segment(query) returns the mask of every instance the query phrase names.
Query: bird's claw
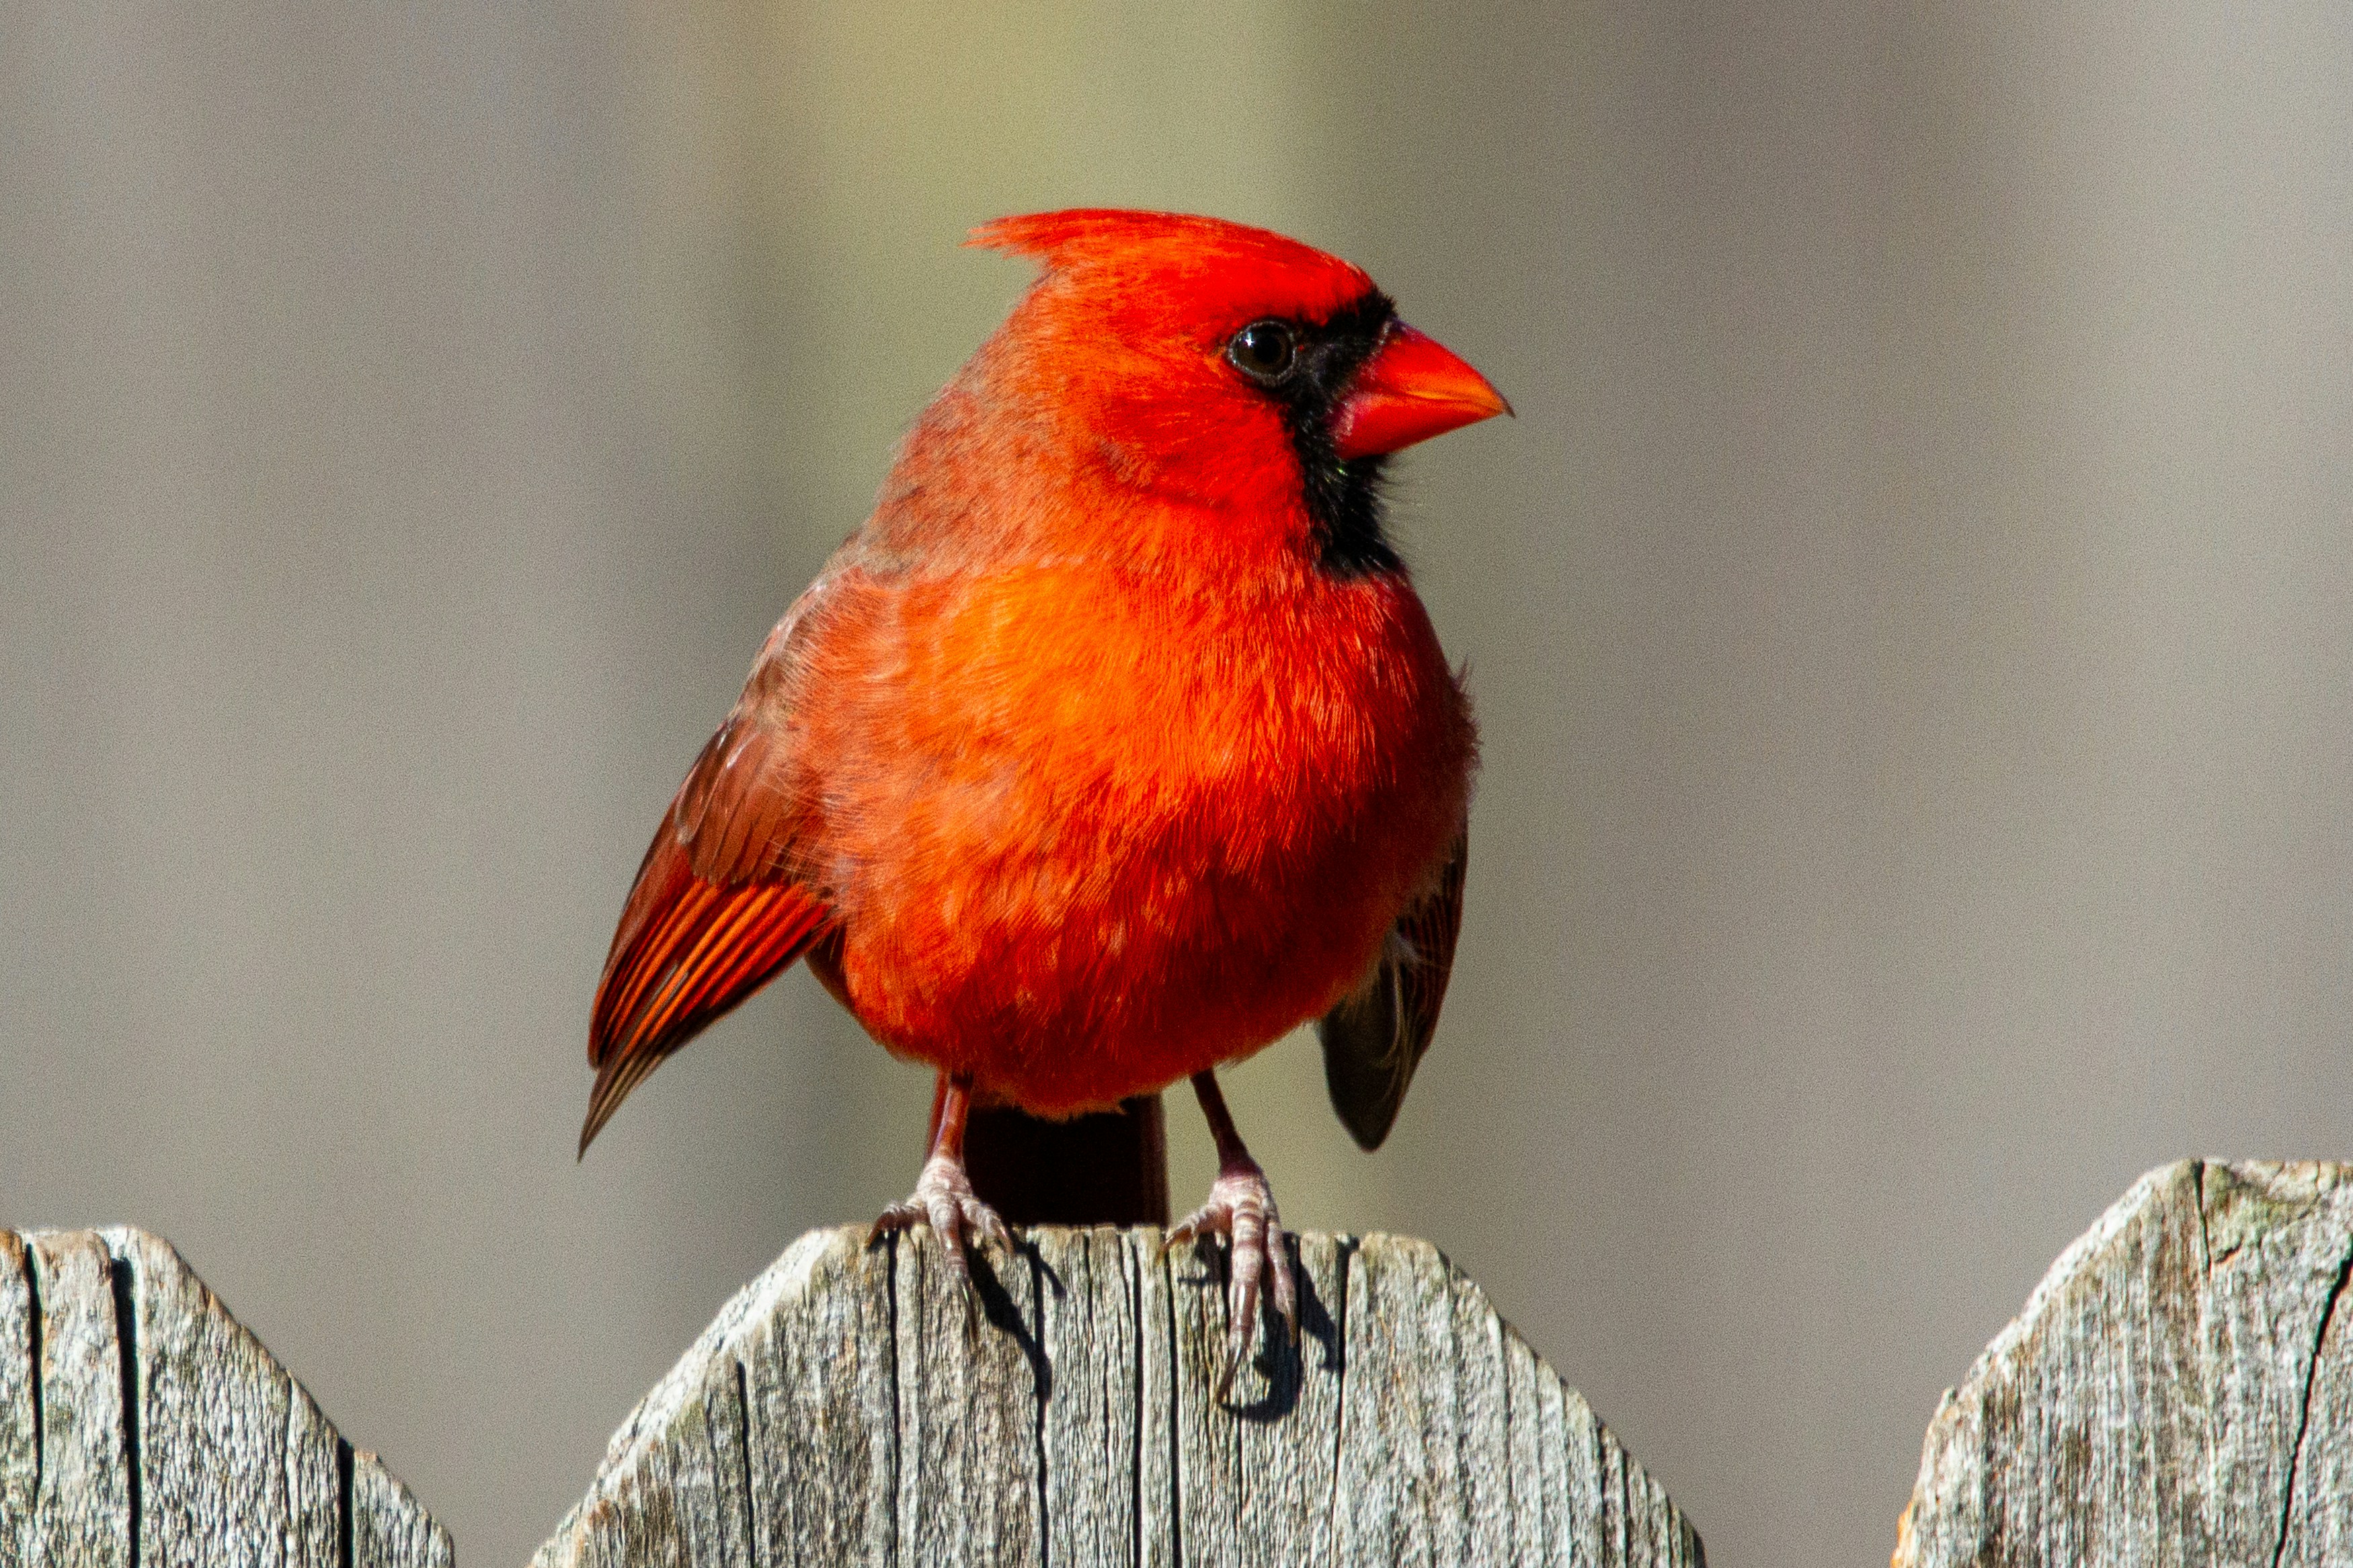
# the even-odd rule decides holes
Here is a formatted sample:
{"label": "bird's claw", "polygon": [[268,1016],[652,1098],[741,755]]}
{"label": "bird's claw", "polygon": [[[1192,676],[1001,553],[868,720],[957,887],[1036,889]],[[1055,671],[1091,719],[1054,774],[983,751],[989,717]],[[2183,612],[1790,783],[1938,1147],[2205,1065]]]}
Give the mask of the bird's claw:
{"label": "bird's claw", "polygon": [[1247,1352],[1257,1320],[1262,1285],[1270,1288],[1273,1304],[1294,1343],[1299,1334],[1297,1296],[1286,1237],[1270,1186],[1261,1167],[1246,1159],[1222,1168],[1205,1203],[1169,1230],[1161,1250],[1211,1233],[1224,1233],[1231,1237],[1231,1265],[1228,1296],[1229,1319],[1226,1363],[1216,1388],[1217,1398],[1225,1399]]}
{"label": "bird's claw", "polygon": [[992,1242],[1010,1255],[1018,1249],[1011,1233],[997,1213],[976,1196],[962,1163],[936,1154],[926,1161],[911,1197],[888,1206],[876,1219],[872,1227],[875,1237],[923,1225],[939,1238],[949,1269],[967,1289],[975,1289],[964,1251],[968,1243]]}

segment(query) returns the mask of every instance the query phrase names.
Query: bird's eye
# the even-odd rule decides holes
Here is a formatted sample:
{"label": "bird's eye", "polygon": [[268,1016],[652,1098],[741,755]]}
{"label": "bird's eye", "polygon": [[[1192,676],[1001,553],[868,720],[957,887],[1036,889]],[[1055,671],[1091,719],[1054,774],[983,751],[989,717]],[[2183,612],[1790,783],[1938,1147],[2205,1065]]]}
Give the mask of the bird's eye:
{"label": "bird's eye", "polygon": [[1295,358],[1295,341],[1293,330],[1279,321],[1260,321],[1243,328],[1229,340],[1226,353],[1231,363],[1247,375],[1264,384],[1280,381],[1292,370]]}

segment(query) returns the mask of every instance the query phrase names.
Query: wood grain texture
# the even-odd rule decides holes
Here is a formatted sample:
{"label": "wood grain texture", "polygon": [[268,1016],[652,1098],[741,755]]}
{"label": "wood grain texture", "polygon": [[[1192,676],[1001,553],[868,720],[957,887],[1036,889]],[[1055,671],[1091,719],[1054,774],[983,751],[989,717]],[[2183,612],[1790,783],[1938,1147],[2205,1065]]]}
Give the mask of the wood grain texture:
{"label": "wood grain texture", "polygon": [[1978,1358],[1961,1387],[1946,1393],[1926,1436],[1916,1489],[1899,1530],[1894,1568],[1972,1564],[2257,1564],[2274,1568],[2353,1562],[2353,1328],[2343,1299],[2353,1261],[2353,1167],[2334,1164],[2187,1162],[2150,1173],[2057,1260],[2018,1319]]}
{"label": "wood grain texture", "polygon": [[1226,1328],[1222,1248],[1157,1255],[1158,1231],[1039,1228],[1018,1258],[979,1254],[977,1300],[955,1289],[927,1231],[870,1245],[861,1228],[811,1232],[733,1300],[619,1429],[595,1485],[535,1558],[536,1566],[1027,1563],[1158,1568],[1223,1563],[1635,1564],[1699,1568],[1699,1538],[1583,1403],[1497,1317],[1476,1288],[1426,1243],[1394,1237],[1299,1237],[1303,1336],[1297,1347],[1264,1341],[1224,1405],[1211,1398]]}
{"label": "wood grain texture", "polygon": [[232,1563],[264,1568],[449,1568],[449,1538],[376,1459],[344,1444],[308,1394],[231,1316],[166,1243],[131,1228],[0,1235],[0,1568],[155,1568]]}

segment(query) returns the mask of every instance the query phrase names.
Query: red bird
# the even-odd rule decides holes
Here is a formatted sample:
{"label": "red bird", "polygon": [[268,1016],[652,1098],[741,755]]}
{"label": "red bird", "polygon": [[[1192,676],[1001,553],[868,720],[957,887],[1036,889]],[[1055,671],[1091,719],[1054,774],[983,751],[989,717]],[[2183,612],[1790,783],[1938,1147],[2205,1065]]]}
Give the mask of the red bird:
{"label": "red bird", "polygon": [[1386,454],[1509,408],[1477,371],[1408,325],[1361,269],[1273,233],[1198,216],[1082,209],[997,220],[970,243],[1037,258],[1042,276],[915,424],[869,518],[770,633],[735,707],[702,752],[655,837],[621,917],[594,1005],[588,1057],[596,1072],[581,1150],[661,1059],[798,957],[881,1044],[940,1073],[935,1135],[913,1195],[878,1223],[932,1226],[959,1271],[965,1232],[1010,1243],[965,1176],[963,1126],[976,1100],[1057,1117],[1192,1079],[1221,1163],[1208,1200],[1170,1234],[1230,1233],[1233,1360],[1246,1344],[1262,1279],[1295,1328],[1293,1289],[1272,1194],[1229,1119],[1213,1072],[1317,1018],[1335,1107],[1367,1150],[1383,1141],[1435,1025],[1459,930],[1475,735],[1469,704],[1382,523]]}

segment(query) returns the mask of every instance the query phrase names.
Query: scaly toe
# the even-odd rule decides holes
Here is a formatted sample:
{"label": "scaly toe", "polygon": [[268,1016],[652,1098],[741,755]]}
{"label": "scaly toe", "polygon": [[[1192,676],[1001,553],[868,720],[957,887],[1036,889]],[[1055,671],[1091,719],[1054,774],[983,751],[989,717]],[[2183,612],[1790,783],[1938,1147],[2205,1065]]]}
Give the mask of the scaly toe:
{"label": "scaly toe", "polygon": [[936,1191],[923,1195],[927,1225],[944,1244],[952,1247],[959,1247],[964,1240],[964,1216],[961,1205],[953,1194]]}
{"label": "scaly toe", "polygon": [[1270,1255],[1272,1291],[1276,1310],[1285,1324],[1289,1338],[1295,1344],[1301,1337],[1296,1282],[1291,1263],[1287,1235],[1280,1227],[1270,1224]]}
{"label": "scaly toe", "polygon": [[975,1287],[965,1251],[968,1244],[996,1243],[1010,1255],[1018,1250],[1012,1235],[1001,1217],[972,1191],[967,1173],[957,1161],[937,1155],[926,1162],[912,1196],[885,1209],[873,1224],[875,1237],[920,1226],[931,1229],[940,1241],[945,1267],[968,1290]]}
{"label": "scaly toe", "polygon": [[1225,1233],[1230,1231],[1230,1212],[1214,1204],[1206,1205],[1187,1215],[1164,1236],[1159,1247],[1163,1255],[1181,1244],[1198,1239],[1206,1235]]}
{"label": "scaly toe", "polygon": [[928,1222],[928,1216],[921,1207],[911,1201],[902,1201],[888,1205],[874,1220],[871,1228],[875,1238]]}
{"label": "scaly toe", "polygon": [[1225,1363],[1217,1384],[1217,1397],[1225,1398],[1246,1356],[1256,1328],[1261,1300],[1269,1297],[1294,1342],[1298,1332],[1297,1290],[1290,1262],[1288,1239],[1262,1172],[1252,1163],[1222,1170],[1206,1203],[1176,1225],[1161,1246],[1163,1253],[1179,1242],[1221,1232],[1231,1237]]}
{"label": "scaly toe", "polygon": [[975,1198],[966,1204],[965,1216],[974,1232],[985,1240],[1002,1248],[1008,1257],[1018,1253],[1018,1245],[1005,1220],[991,1207]]}
{"label": "scaly toe", "polygon": [[1228,1399],[1238,1373],[1246,1360],[1250,1338],[1250,1328],[1246,1321],[1236,1319],[1229,1329],[1223,1359],[1223,1366],[1213,1391],[1213,1397],[1220,1403]]}

